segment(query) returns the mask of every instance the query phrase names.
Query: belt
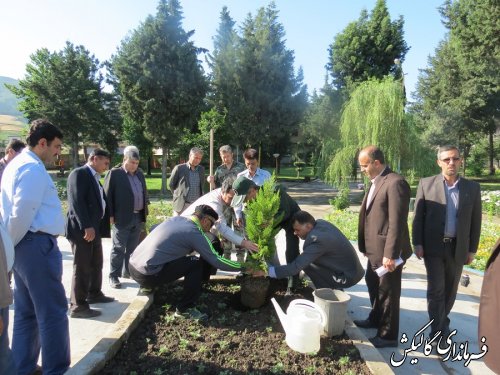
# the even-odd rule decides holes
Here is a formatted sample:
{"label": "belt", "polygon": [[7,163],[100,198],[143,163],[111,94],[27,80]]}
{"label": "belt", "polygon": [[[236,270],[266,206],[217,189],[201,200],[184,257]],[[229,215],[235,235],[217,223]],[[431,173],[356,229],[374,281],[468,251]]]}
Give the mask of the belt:
{"label": "belt", "polygon": [[443,239],[443,243],[452,243],[456,241],[456,238],[448,237],[444,237]]}
{"label": "belt", "polygon": [[57,235],[55,235],[41,231],[36,231],[38,232],[30,232],[38,235],[45,235],[50,236],[56,238],[59,236]]}

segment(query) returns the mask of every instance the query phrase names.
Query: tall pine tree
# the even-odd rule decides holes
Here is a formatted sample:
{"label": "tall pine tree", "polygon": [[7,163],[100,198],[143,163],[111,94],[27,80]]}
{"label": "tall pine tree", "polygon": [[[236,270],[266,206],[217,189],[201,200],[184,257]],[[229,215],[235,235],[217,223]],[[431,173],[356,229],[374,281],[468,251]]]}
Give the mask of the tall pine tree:
{"label": "tall pine tree", "polygon": [[162,175],[162,192],[166,193],[166,177],[167,157],[170,148],[176,147],[183,133],[195,130],[200,113],[203,108],[203,102],[207,89],[207,84],[198,55],[202,51],[189,40],[195,31],[186,32],[182,27],[182,11],[178,0],[160,0],[155,17],[149,16],[131,35],[123,41],[119,50],[112,63],[118,82],[118,90],[122,98],[122,109],[124,116],[142,128],[150,139],[163,150]]}

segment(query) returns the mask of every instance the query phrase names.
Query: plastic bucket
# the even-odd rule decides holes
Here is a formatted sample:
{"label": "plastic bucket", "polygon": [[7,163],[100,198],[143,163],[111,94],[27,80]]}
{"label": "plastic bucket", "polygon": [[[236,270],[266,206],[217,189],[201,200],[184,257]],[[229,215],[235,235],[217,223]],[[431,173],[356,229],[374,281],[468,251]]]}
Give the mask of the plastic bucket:
{"label": "plastic bucket", "polygon": [[327,337],[337,336],[342,334],[344,330],[347,313],[347,305],[351,297],[345,292],[328,288],[321,288],[315,290],[313,293],[315,303],[324,311],[326,318],[326,322],[324,332]]}

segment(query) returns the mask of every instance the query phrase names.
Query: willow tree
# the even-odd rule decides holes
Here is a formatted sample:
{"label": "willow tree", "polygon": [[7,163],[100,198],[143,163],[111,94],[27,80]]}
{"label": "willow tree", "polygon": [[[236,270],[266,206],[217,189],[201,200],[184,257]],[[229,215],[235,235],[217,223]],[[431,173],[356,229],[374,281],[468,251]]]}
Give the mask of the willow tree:
{"label": "willow tree", "polygon": [[404,88],[401,81],[388,76],[384,80],[370,80],[362,83],[353,91],[349,100],[346,104],[342,113],[340,129],[342,147],[337,153],[330,164],[327,173],[327,180],[337,185],[345,183],[347,178],[353,175],[356,169],[356,154],[363,147],[371,144],[379,146],[384,152],[388,164],[394,169],[399,169],[399,162],[404,150],[407,146],[407,130],[404,125]]}

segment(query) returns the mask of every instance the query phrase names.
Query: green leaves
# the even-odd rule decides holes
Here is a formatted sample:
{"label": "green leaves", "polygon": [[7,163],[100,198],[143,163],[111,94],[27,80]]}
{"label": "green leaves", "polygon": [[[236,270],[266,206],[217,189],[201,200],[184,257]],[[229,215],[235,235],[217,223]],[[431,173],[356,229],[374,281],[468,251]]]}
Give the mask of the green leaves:
{"label": "green leaves", "polygon": [[60,128],[64,135],[65,142],[73,148],[74,162],[78,163],[77,150],[79,141],[106,139],[110,129],[112,107],[105,105],[110,102],[101,89],[103,79],[99,71],[100,66],[99,61],[82,46],[74,46],[71,42],[66,42],[66,46],[61,51],[51,52],[45,48],[35,51],[31,56],[31,60],[26,68],[27,72],[25,78],[19,81],[19,87],[7,86],[21,100],[20,109],[31,120],[41,117],[47,118]]}
{"label": "green leaves", "polygon": [[354,84],[373,78],[380,79],[389,74],[393,74],[398,78],[398,70],[393,60],[397,58],[403,61],[409,49],[404,39],[404,21],[402,17],[394,21],[390,20],[385,0],[378,0],[369,16],[366,10],[362,11],[358,20],[350,23],[343,32],[337,35],[329,49],[330,58],[327,66],[333,79],[334,85],[338,88],[349,88]]}
{"label": "green leaves", "polygon": [[278,225],[281,220],[281,215],[277,216],[280,205],[280,195],[276,188],[276,180],[274,174],[270,179],[269,178],[259,190],[255,199],[247,204],[245,211],[246,219],[246,231],[249,239],[257,244],[259,248],[259,252],[251,254],[250,259],[247,263],[253,264],[253,267],[258,269],[267,270],[267,262],[272,260],[276,251],[275,237],[281,228]]}

